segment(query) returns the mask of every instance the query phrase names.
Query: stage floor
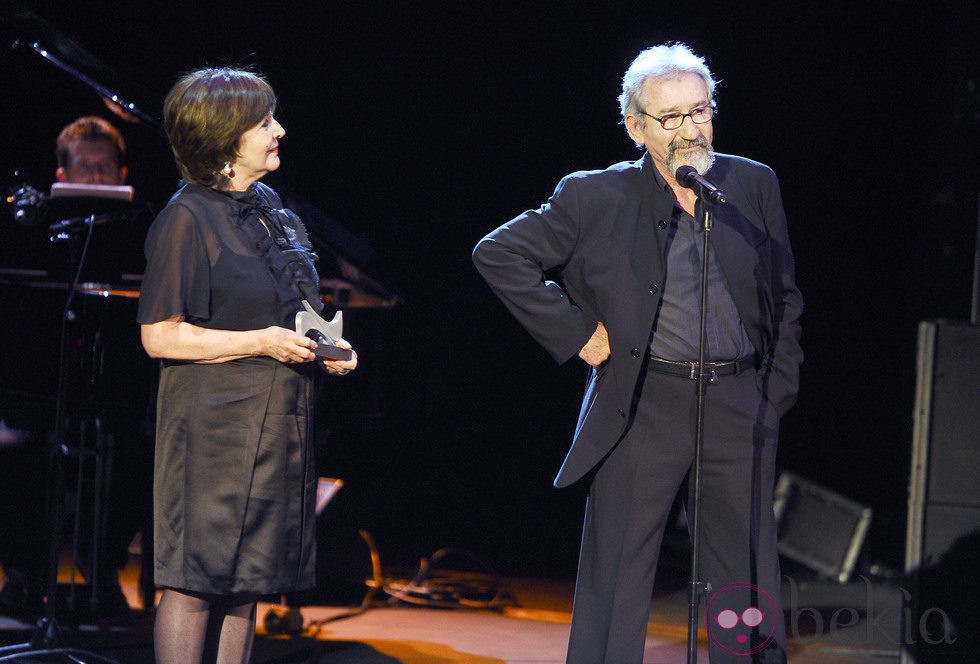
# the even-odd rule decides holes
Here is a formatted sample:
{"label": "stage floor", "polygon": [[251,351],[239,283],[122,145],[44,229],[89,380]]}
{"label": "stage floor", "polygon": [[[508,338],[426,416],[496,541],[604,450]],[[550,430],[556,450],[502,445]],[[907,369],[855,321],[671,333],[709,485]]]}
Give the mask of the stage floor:
{"label": "stage floor", "polygon": [[[262,623],[274,604],[260,603],[253,664],[288,662],[310,664],[558,664],[564,661],[573,590],[572,580],[509,578],[499,581],[510,600],[502,609],[435,608],[390,601],[385,593],[364,612],[342,619],[353,607],[299,606],[305,630],[300,636],[269,635]],[[899,661],[902,589],[861,579],[846,585],[812,580],[788,581],[783,601],[790,642],[790,662],[797,664],[874,664]],[[121,664],[152,664],[152,612],[142,611],[134,562],[121,575],[122,587],[133,610],[131,615],[66,631],[61,644],[92,652]],[[687,592],[682,588],[657,594],[653,599],[643,664],[681,664],[687,661]],[[29,641],[34,631],[31,625],[0,616],[0,646]],[[3,660],[0,652],[0,661],[65,662],[64,656],[36,656]],[[707,636],[701,624],[698,662],[707,663]],[[62,582],[68,578],[63,569]]]}

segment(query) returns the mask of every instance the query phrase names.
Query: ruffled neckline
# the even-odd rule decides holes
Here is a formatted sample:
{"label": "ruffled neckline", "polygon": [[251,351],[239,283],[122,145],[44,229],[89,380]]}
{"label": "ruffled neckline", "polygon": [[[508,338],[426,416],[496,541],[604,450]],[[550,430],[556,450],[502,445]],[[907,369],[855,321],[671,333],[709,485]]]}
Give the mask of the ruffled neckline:
{"label": "ruffled neckline", "polygon": [[275,207],[278,197],[274,200],[272,190],[255,182],[244,192],[236,192],[213,190],[227,199],[230,218],[262,259],[276,283],[284,300],[295,298],[297,289],[301,299],[306,299],[315,310],[322,311],[323,303],[320,294],[319,278],[314,265],[318,259],[303,223],[295,213],[288,209]]}

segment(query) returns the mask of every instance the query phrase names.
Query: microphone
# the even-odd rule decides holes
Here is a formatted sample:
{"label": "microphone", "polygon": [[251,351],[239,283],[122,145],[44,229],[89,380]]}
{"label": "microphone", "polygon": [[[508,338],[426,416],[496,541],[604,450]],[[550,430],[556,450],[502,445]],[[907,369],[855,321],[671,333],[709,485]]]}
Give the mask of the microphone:
{"label": "microphone", "polygon": [[105,223],[109,220],[108,215],[90,215],[86,216],[64,219],[48,227],[48,232],[57,235],[61,233],[70,232],[83,228],[91,223],[93,225]]}
{"label": "microphone", "polygon": [[65,219],[48,226],[48,230],[51,235],[49,239],[52,243],[69,239],[70,234],[92,226],[117,222],[128,222],[137,219],[143,212],[145,208],[141,206],[132,206],[113,212],[112,211]]}
{"label": "microphone", "polygon": [[682,186],[693,190],[704,200],[709,204],[713,205],[727,202],[727,197],[725,193],[709,182],[700,175],[695,168],[689,165],[683,165],[678,168],[675,173],[675,179]]}

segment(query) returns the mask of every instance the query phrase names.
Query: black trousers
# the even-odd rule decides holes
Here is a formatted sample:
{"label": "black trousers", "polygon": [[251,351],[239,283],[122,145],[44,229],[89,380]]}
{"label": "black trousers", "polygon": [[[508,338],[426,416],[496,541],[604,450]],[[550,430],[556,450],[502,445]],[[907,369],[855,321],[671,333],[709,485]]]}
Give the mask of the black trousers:
{"label": "black trousers", "polygon": [[[658,553],[673,500],[691,469],[695,448],[697,388],[694,380],[647,371],[631,428],[593,474],[587,503],[567,660],[569,664],[629,664],[642,662]],[[756,372],[750,368],[737,375],[721,376],[707,388],[702,469],[700,579],[710,585],[704,607],[711,663],[785,662],[785,632],[779,600],[779,568],[776,547],[776,530],[772,507],[778,425],[778,417],[756,388]]]}

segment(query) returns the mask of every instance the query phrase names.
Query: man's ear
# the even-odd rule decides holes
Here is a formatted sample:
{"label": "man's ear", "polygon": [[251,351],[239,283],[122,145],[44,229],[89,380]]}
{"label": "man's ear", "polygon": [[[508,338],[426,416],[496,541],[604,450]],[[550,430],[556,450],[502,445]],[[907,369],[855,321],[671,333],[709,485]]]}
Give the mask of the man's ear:
{"label": "man's ear", "polygon": [[624,119],[625,126],[629,135],[634,142],[640,145],[644,144],[644,138],[640,126],[640,121],[637,116],[628,112]]}
{"label": "man's ear", "polygon": [[58,182],[67,182],[67,174],[65,168],[59,166],[56,170],[55,176]]}
{"label": "man's ear", "polygon": [[121,185],[125,184],[128,176],[128,167],[124,165],[120,167],[120,183]]}

